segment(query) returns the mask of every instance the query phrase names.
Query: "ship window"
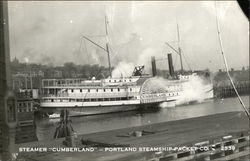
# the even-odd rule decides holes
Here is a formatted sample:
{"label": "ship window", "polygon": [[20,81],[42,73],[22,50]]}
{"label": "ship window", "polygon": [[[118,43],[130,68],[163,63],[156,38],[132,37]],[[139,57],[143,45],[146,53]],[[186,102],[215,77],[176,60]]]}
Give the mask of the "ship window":
{"label": "ship window", "polygon": [[132,88],[130,88],[130,91],[132,91]]}
{"label": "ship window", "polygon": [[51,102],[54,102],[54,99],[51,99]]}
{"label": "ship window", "polygon": [[96,92],[98,92],[98,89],[96,89]]}
{"label": "ship window", "polygon": [[116,80],[113,81],[116,82]]}
{"label": "ship window", "polygon": [[111,87],[111,92],[113,92],[113,89]]}
{"label": "ship window", "polygon": [[118,88],[118,93],[120,90],[120,88]]}
{"label": "ship window", "polygon": [[74,89],[71,89],[72,94],[74,91]]}
{"label": "ship window", "polygon": [[103,89],[104,92],[106,92],[106,89]]}
{"label": "ship window", "polygon": [[82,89],[80,89],[80,92],[82,92]]}
{"label": "ship window", "polygon": [[90,92],[90,89],[88,89],[88,92]]}
{"label": "ship window", "polygon": [[131,78],[129,81],[131,82]]}
{"label": "ship window", "polygon": [[122,82],[122,80],[119,80],[119,82]]}
{"label": "ship window", "polygon": [[126,80],[123,81],[126,82]]}
{"label": "ship window", "polygon": [[111,82],[111,80],[108,81]]}

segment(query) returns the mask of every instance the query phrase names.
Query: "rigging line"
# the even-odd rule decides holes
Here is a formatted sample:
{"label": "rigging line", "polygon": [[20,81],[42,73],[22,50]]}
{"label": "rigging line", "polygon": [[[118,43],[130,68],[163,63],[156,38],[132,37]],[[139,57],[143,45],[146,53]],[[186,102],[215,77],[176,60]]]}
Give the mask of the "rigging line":
{"label": "rigging line", "polygon": [[217,14],[217,7],[216,2],[215,0],[215,5],[216,19],[216,23],[218,35],[219,40],[220,44],[221,53],[223,57],[224,63],[226,70],[227,75],[234,90],[240,103],[242,106],[247,116],[250,118],[250,114],[242,100],[237,90],[231,77],[228,69],[228,66],[225,54],[224,53],[223,46],[221,38],[219,24]]}
{"label": "rigging line", "polygon": [[106,52],[107,52],[107,49],[106,49],[98,44],[87,37],[83,35],[82,34],[82,38],[83,38],[87,40],[98,47]]}
{"label": "rigging line", "polygon": [[[164,51],[164,46],[162,51],[162,55],[164,55],[165,51]],[[167,70],[169,66],[168,66],[168,61],[167,61],[167,63],[165,64],[168,67],[166,69]],[[168,58],[165,58],[166,60],[168,60]],[[164,57],[163,57],[164,58]]]}
{"label": "rigging line", "polygon": [[174,63],[173,63],[175,67],[176,65],[177,59],[177,55],[175,55],[174,59]]}
{"label": "rigging line", "polygon": [[111,45],[109,46],[110,48],[111,53],[113,53],[112,58],[111,57],[112,61],[117,55],[119,56],[117,51],[116,53]]}
{"label": "rigging line", "polygon": [[185,55],[183,54],[182,54],[189,69],[189,70],[193,71],[191,67],[190,66],[190,65],[187,60]]}
{"label": "rigging line", "polygon": [[106,36],[107,35],[91,35],[93,36],[88,36],[89,38],[93,38],[102,37],[102,38]]}
{"label": "rigging line", "polygon": [[108,33],[109,41],[109,45],[112,44],[113,44],[112,38],[113,39],[111,36],[115,34],[114,33],[110,25],[109,24],[109,20],[108,23],[105,25],[107,25]]}
{"label": "rigging line", "polygon": [[86,40],[84,40],[84,45],[87,56],[88,62],[90,62],[90,59],[87,47],[86,42]]}
{"label": "rigging line", "polygon": [[[82,44],[83,39],[81,37],[81,39],[79,47],[79,51],[78,56],[82,55],[81,54]],[[84,39],[85,48],[87,55],[88,62],[89,62],[89,58],[87,49],[85,40]]]}
{"label": "rigging line", "polygon": [[179,55],[180,55],[179,51],[178,51],[167,42],[164,43],[168,46]]}
{"label": "rigging line", "polygon": [[80,55],[82,46],[82,39],[81,37],[79,48],[79,54],[77,55]]}
{"label": "rigging line", "polygon": [[113,53],[113,54],[111,59],[114,60],[117,56],[119,60],[120,58],[121,60],[121,57],[118,53],[118,51],[115,51],[113,47],[111,45],[110,47],[111,51],[110,49],[111,53]]}
{"label": "rigging line", "polygon": [[[192,70],[191,65],[193,66],[192,64],[194,64],[193,61],[190,59],[190,57],[188,56],[188,54],[186,54],[185,55],[183,54],[185,61],[187,63],[188,66],[191,71],[194,71]],[[190,65],[191,64],[191,65]]]}

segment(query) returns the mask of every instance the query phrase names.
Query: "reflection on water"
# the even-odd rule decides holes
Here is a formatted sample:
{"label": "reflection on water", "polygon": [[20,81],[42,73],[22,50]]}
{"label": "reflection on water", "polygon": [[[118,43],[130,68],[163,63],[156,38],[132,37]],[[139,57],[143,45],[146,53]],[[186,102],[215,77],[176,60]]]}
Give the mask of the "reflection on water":
{"label": "reflection on water", "polygon": [[[83,134],[104,131],[134,126],[144,125],[149,124],[182,119],[202,116],[233,111],[242,111],[242,108],[238,102],[237,98],[227,98],[225,99],[221,99],[209,100],[205,102],[199,104],[195,104],[175,107],[167,108],[163,108],[156,112],[144,113],[139,113],[135,111],[131,112],[115,113],[112,114],[98,115],[79,117],[72,117],[71,119],[73,123],[74,130],[79,134]],[[39,140],[52,139],[56,127],[59,119],[51,119],[45,118],[47,119],[38,120],[36,121],[37,127],[37,135]],[[245,102],[246,107],[249,107],[249,96],[244,96],[242,97],[244,104]]]}

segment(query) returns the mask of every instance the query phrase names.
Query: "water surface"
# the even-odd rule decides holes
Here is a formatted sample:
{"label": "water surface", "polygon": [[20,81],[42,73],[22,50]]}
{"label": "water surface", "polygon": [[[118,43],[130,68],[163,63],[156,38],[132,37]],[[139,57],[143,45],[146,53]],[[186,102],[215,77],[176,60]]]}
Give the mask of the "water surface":
{"label": "water surface", "polygon": [[[234,111],[243,111],[243,109],[236,97],[231,98],[219,99],[208,100],[202,103],[182,106],[167,108],[162,108],[156,112],[144,113],[140,113],[136,111],[130,112],[117,113],[109,114],[88,116],[76,117],[71,117],[73,127],[75,131],[79,134],[84,134],[109,130],[130,127],[150,124],[168,121],[179,120],[183,119],[196,117],[209,115]],[[53,139],[53,135],[57,126],[59,119],[47,119],[36,120],[37,130],[37,135],[39,140],[49,139]],[[246,106],[249,107],[249,96],[243,96],[242,99]]]}

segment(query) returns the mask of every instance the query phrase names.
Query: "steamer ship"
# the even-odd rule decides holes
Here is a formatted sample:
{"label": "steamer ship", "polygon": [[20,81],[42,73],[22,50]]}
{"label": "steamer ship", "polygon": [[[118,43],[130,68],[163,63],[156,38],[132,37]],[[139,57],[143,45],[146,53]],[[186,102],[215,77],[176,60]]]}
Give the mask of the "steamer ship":
{"label": "steamer ship", "polygon": [[[42,91],[43,95],[41,99],[40,108],[48,113],[57,113],[63,109],[68,109],[70,113],[70,116],[83,115],[103,114],[104,113],[120,112],[134,110],[149,108],[158,108],[161,103],[165,102],[169,106],[175,106],[177,101],[182,95],[184,83],[189,81],[190,78],[197,76],[196,74],[188,75],[179,75],[179,79],[175,80],[169,80],[164,84],[160,84],[158,78],[147,75],[143,75],[141,72],[144,67],[140,66],[135,68],[132,77],[110,78],[99,80],[91,79],[93,80],[71,79],[46,79],[42,80]],[[213,98],[213,87],[208,84],[204,89],[207,98]],[[55,118],[57,115],[53,115]]]}
{"label": "steamer ship", "polygon": [[126,111],[135,110],[141,108],[153,107],[157,107],[159,103],[166,102],[170,102],[176,100],[181,90],[181,86],[176,84],[175,88],[168,91],[163,89],[161,86],[157,88],[153,86],[154,78],[147,76],[143,76],[138,70],[144,67],[137,67],[133,73],[132,77],[118,78],[111,78],[99,80],[91,79],[93,80],[69,79],[46,79],[42,80],[42,91],[43,95],[41,99],[41,108],[48,112],[53,112],[59,111],[66,108],[70,110],[70,115],[86,115],[97,114]]}
{"label": "steamer ship", "polygon": [[[61,116],[59,115],[55,114],[64,109],[68,109],[70,116],[81,115],[87,115],[126,111],[149,108],[158,108],[161,103],[165,102],[169,106],[175,106],[176,103],[181,96],[183,91],[183,84],[191,78],[197,75],[194,73],[190,75],[178,75],[178,79],[172,79],[167,81],[167,84],[161,84],[156,76],[155,58],[152,56],[152,70],[153,76],[143,74],[144,66],[136,66],[131,77],[126,77],[112,78],[110,56],[108,38],[106,40],[106,48],[96,43],[87,37],[83,36],[84,39],[90,42],[106,52],[108,57],[109,71],[110,75],[108,79],[96,80],[94,77],[92,80],[76,79],[46,79],[42,80],[42,95],[40,101],[40,110],[41,110],[54,115],[49,115],[52,117]],[[203,88],[207,98],[213,98],[213,88],[211,84]],[[170,75],[174,77],[174,71],[172,63],[172,58],[171,54],[168,54],[168,59]],[[106,17],[105,18],[106,36],[108,36],[107,23],[108,23]],[[179,54],[181,59],[181,51],[179,47]],[[183,70],[182,63],[180,59],[182,71]]]}

